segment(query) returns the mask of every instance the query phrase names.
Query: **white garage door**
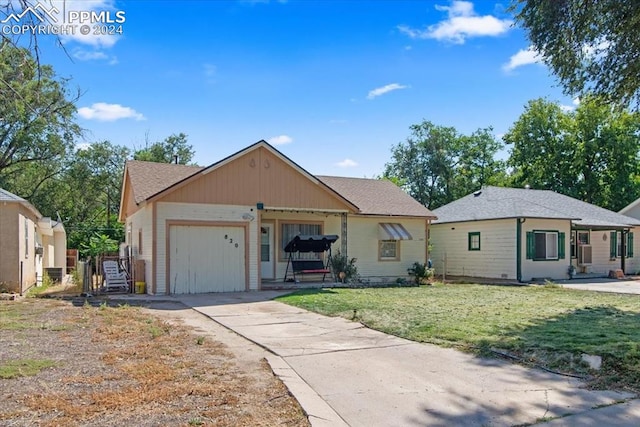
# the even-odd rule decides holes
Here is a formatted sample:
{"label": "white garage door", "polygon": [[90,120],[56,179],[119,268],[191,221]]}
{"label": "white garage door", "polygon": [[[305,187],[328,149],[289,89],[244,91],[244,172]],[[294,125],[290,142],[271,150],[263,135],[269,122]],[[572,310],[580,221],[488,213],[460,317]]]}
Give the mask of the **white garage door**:
{"label": "white garage door", "polygon": [[170,229],[170,255],[169,280],[170,292],[174,294],[241,291],[245,291],[245,231],[243,227],[172,225]]}

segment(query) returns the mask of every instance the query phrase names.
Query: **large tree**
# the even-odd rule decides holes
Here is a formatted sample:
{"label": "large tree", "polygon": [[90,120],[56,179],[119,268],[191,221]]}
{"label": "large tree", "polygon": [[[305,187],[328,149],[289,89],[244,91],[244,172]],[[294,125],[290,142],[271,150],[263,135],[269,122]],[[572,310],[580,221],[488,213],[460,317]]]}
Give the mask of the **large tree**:
{"label": "large tree", "polygon": [[613,103],[638,106],[640,102],[640,38],[637,33],[640,26],[640,1],[608,0],[512,0],[512,8],[515,12],[517,23],[525,29],[533,46],[560,81],[569,95],[582,95],[592,92],[604,97]]}
{"label": "large tree", "polygon": [[410,126],[411,134],[405,141],[394,146],[392,150],[392,160],[385,167],[384,177],[392,180],[402,186],[414,198],[431,209],[436,208],[476,190],[486,184],[498,184],[504,176],[504,164],[494,158],[503,145],[495,139],[491,132],[491,128],[481,129],[468,136],[460,134],[455,128],[436,125],[428,121]]}
{"label": "large tree", "polygon": [[563,111],[558,104],[542,99],[530,101],[525,110],[504,137],[505,142],[513,147],[508,162],[511,169],[511,185],[516,186],[530,185],[534,188],[551,190],[567,195],[616,211],[640,196],[640,114],[609,105],[596,97],[585,97],[575,111]]}
{"label": "large tree", "polygon": [[52,68],[47,65],[39,66],[28,50],[15,47],[4,41],[0,46],[0,187],[7,187],[26,197],[30,196],[61,169],[64,160],[74,147],[74,139],[80,135],[81,130],[75,122],[75,102],[79,95],[69,92],[67,80],[57,78]]}
{"label": "large tree", "polygon": [[177,155],[177,163],[182,164],[189,164],[194,156],[194,151],[192,145],[188,144],[187,137],[183,132],[178,134],[173,134],[161,141],[150,144],[147,142],[144,148],[136,150],[133,155],[134,159],[138,160],[165,163],[174,163]]}

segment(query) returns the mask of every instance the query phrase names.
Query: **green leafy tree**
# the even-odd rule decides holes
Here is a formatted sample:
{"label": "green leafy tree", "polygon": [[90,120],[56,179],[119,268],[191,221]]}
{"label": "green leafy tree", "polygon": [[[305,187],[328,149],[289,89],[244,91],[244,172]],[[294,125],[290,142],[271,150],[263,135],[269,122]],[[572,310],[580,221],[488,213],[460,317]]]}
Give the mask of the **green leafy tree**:
{"label": "green leafy tree", "polygon": [[578,196],[575,192],[575,174],[572,167],[576,153],[576,148],[571,137],[571,123],[570,116],[563,111],[558,104],[550,102],[544,99],[537,99],[529,102],[522,114],[503,138],[506,144],[512,146],[511,154],[508,160],[508,164],[512,169],[510,180],[511,186],[522,187],[529,184],[532,188],[547,189],[571,196]]}
{"label": "green leafy tree", "polygon": [[72,151],[75,138],[81,134],[81,129],[75,122],[76,102],[79,94],[73,94],[67,89],[68,80],[58,79],[50,66],[38,64],[28,50],[16,47],[5,41],[0,44],[0,186],[27,198],[33,198],[42,188],[45,182],[55,176],[63,167],[64,161]]}
{"label": "green leafy tree", "polygon": [[61,199],[61,205],[58,209],[69,226],[68,238],[70,247],[78,248],[87,242],[92,235],[103,234],[117,241],[122,241],[124,237],[123,225],[119,223],[117,219],[119,210],[121,188],[125,161],[129,155],[129,151],[126,147],[115,145],[108,141],[94,142],[84,149],[78,149],[75,153],[60,181],[60,190],[66,195]]}
{"label": "green leafy tree", "polygon": [[640,1],[604,0],[512,0],[511,8],[515,13],[517,23],[525,29],[534,49],[541,54],[544,61],[558,78],[568,94],[581,95],[592,92],[605,97],[609,101],[626,105],[637,105],[640,101],[640,38],[637,31],[640,26]]}
{"label": "green leafy tree", "polygon": [[192,145],[188,144],[187,137],[183,132],[178,134],[173,134],[161,141],[156,142],[152,144],[147,143],[145,147],[134,152],[133,159],[138,160],[165,163],[173,163],[176,155],[179,164],[188,164],[191,162],[195,152],[194,151]]}
{"label": "green leafy tree", "polygon": [[530,185],[534,188],[552,190],[612,210],[617,211],[640,196],[640,114],[609,105],[599,97],[585,97],[574,112],[563,111],[557,104],[541,99],[530,101],[524,112],[504,137],[505,142],[513,146],[508,162],[512,170],[511,185],[516,186]]}
{"label": "green leafy tree", "polygon": [[504,178],[504,163],[494,158],[502,146],[491,133],[491,128],[481,129],[468,136],[459,134],[455,128],[436,125],[428,121],[424,121],[420,124],[410,126],[411,134],[406,141],[397,145],[392,148],[392,160],[385,167],[384,177],[400,184],[414,198],[431,209],[436,208],[476,190],[484,184],[496,184]]}

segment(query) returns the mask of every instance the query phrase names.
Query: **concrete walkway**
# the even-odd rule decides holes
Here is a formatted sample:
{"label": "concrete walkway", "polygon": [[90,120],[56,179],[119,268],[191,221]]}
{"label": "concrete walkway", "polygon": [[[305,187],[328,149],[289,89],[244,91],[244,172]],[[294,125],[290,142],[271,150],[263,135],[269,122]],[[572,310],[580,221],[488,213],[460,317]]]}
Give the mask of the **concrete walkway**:
{"label": "concrete walkway", "polygon": [[611,421],[611,412],[619,415],[620,425],[640,425],[640,403],[636,400],[596,410],[592,408],[631,399],[632,395],[607,391],[587,391],[578,380],[516,365],[496,359],[483,359],[454,350],[413,342],[368,329],[358,323],[339,318],[330,318],[270,300],[281,292],[254,292],[246,293],[175,296],[179,301],[274,353],[268,359],[274,371],[286,384],[308,414],[313,426],[510,426],[536,422],[572,414],[580,414],[578,419],[571,416],[552,421],[552,426],[595,425],[599,414]]}
{"label": "concrete walkway", "polygon": [[640,294],[640,281],[631,279],[624,280],[602,278],[600,279],[578,279],[559,281],[557,283],[562,285],[564,288],[615,293]]}

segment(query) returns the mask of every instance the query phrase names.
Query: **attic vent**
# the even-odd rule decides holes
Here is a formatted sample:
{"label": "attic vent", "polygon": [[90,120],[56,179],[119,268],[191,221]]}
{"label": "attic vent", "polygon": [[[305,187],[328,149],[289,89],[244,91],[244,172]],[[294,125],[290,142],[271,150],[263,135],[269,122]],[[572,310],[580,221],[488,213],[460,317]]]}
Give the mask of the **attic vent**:
{"label": "attic vent", "polygon": [[476,191],[473,193],[474,197],[477,197],[481,195],[482,194],[482,190],[477,190],[479,191]]}

